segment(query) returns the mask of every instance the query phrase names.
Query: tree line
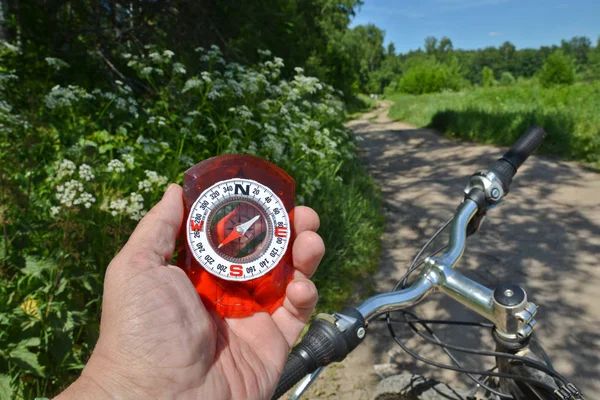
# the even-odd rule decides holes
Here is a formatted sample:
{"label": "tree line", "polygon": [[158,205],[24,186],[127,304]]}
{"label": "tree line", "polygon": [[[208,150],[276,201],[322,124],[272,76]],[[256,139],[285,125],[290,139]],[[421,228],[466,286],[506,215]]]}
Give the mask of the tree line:
{"label": "tree line", "polygon": [[[581,80],[600,80],[600,36],[594,46],[590,38],[581,36],[562,41],[560,45],[545,46],[535,49],[528,48],[518,49],[509,40],[497,47],[492,46],[481,49],[471,50],[455,49],[450,38],[427,37],[422,48],[397,55],[393,42],[384,48],[384,32],[373,25],[353,28],[358,32],[370,32],[362,35],[362,43],[372,43],[371,51],[361,53],[359,57],[365,57],[361,64],[368,67],[368,73],[359,75],[359,86],[362,91],[369,93],[382,93],[385,88],[401,89],[402,77],[418,74],[420,78],[427,78],[432,87],[439,89],[455,89],[471,85],[480,85],[487,86],[496,81],[510,83],[519,78],[527,79],[538,76],[547,69],[564,70],[567,75],[571,74]],[[572,79],[566,79],[566,83]]]}

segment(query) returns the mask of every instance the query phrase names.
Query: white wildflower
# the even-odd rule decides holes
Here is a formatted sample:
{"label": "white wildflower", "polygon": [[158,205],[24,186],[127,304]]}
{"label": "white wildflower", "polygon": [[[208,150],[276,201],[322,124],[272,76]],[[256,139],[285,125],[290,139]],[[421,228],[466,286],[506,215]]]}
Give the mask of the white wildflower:
{"label": "white wildflower", "polygon": [[210,73],[206,71],[202,71],[204,72],[201,72],[201,76],[203,80],[207,83],[211,83],[212,81],[211,76],[210,78]]}
{"label": "white wildflower", "polygon": [[71,176],[75,171],[76,167],[75,163],[67,159],[63,159],[57,167],[57,171],[56,174],[58,179],[61,179],[67,176]]}
{"label": "white wildflower", "polygon": [[52,206],[50,210],[50,215],[54,217],[55,216],[60,212],[61,208],[57,206]]}
{"label": "white wildflower", "polygon": [[187,80],[182,90],[182,94],[192,89],[198,88],[203,86],[203,81],[199,79],[195,78],[190,78],[192,79]]}
{"label": "white wildflower", "polygon": [[50,57],[46,57],[45,60],[48,65],[53,69],[56,71],[58,71],[64,68],[68,68],[69,64],[62,60],[57,58]]}
{"label": "white wildflower", "polygon": [[164,50],[163,52],[163,56],[169,58],[173,57],[175,53],[173,51],[169,50]]}
{"label": "white wildflower", "polygon": [[300,67],[295,67],[294,69],[296,73],[296,74],[301,75],[304,73],[304,69]]}
{"label": "white wildflower", "polygon": [[71,180],[62,185],[58,185],[56,188],[57,192],[56,197],[59,203],[67,207],[71,207],[75,204],[80,204],[74,202],[78,199],[78,195],[83,192],[83,185],[79,181],[75,180]]}
{"label": "white wildflower", "polygon": [[123,154],[121,157],[124,162],[128,167],[132,168],[134,165],[135,157],[129,154]]}
{"label": "white wildflower", "polygon": [[149,76],[152,72],[154,69],[151,67],[144,67],[140,72],[141,75],[145,77]]}
{"label": "white wildflower", "polygon": [[174,63],[173,66],[173,73],[176,74],[181,74],[183,75],[187,73],[187,71],[185,67],[182,63]]}
{"label": "white wildflower", "polygon": [[212,88],[208,94],[207,97],[212,100],[214,100],[221,97],[222,95],[221,93],[214,88]]}
{"label": "white wildflower", "polygon": [[107,166],[107,170],[108,172],[112,172],[121,173],[125,171],[125,165],[121,161],[117,159],[114,159],[109,162]]}
{"label": "white wildflower", "polygon": [[119,214],[124,213],[127,208],[128,204],[128,200],[124,199],[118,199],[116,200],[111,200],[108,208],[112,216],[116,216]]}
{"label": "white wildflower", "polygon": [[85,164],[81,164],[79,168],[79,177],[84,180],[86,181],[90,181],[94,179],[96,177],[95,176],[92,169],[89,165]]}
{"label": "white wildflower", "polygon": [[139,220],[145,215],[146,211],[143,210],[144,206],[143,201],[144,201],[143,196],[137,193],[132,192],[130,196],[130,200],[125,212],[131,219],[135,220]]}
{"label": "white wildflower", "polygon": [[159,175],[156,171],[145,170],[145,172],[147,179],[143,180],[138,183],[138,190],[146,192],[150,192],[156,187],[164,186],[168,182],[168,178],[164,176]]}
{"label": "white wildflower", "polygon": [[88,209],[90,208],[92,203],[94,203],[96,199],[89,193],[85,192],[82,192],[79,197],[74,200],[73,204],[76,205],[84,205],[84,207]]}
{"label": "white wildflower", "polygon": [[156,52],[152,52],[154,53],[149,54],[149,58],[153,61],[156,62],[160,62],[162,59],[161,55],[158,53]]}

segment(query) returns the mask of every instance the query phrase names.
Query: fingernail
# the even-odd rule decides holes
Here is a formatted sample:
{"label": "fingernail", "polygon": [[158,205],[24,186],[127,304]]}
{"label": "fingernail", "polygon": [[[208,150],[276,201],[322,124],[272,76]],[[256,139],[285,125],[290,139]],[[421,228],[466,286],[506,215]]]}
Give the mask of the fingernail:
{"label": "fingernail", "polygon": [[167,188],[164,193],[162,198],[165,198],[170,191],[171,191],[174,185],[172,182]]}

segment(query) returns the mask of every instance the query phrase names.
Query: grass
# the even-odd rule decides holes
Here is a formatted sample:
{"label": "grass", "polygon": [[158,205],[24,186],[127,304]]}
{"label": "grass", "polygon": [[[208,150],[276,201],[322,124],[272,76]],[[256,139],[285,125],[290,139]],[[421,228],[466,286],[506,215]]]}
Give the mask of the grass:
{"label": "grass", "polygon": [[368,95],[364,94],[356,94],[351,100],[347,101],[346,106],[346,120],[351,120],[359,118],[362,114],[374,110],[377,106],[377,100],[371,99]]}
{"label": "grass", "polygon": [[391,118],[411,123],[420,127],[430,127],[438,130],[447,136],[480,142],[506,146],[512,144],[520,134],[532,125],[539,125],[547,131],[548,137],[540,149],[543,153],[555,155],[568,160],[580,161],[600,170],[600,82],[595,82],[564,87],[549,88],[516,86],[510,87],[479,88],[469,91],[441,93],[416,96],[396,93],[386,97],[394,102],[389,114]]}

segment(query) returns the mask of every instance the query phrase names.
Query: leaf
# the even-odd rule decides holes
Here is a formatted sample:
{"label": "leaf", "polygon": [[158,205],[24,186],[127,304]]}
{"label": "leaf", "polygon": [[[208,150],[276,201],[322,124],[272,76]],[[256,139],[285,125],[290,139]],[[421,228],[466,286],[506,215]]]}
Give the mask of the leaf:
{"label": "leaf", "polygon": [[40,365],[36,354],[28,350],[26,346],[21,346],[21,341],[15,348],[10,351],[8,355],[9,359],[23,369],[33,373],[35,373],[39,376],[44,376],[41,365]]}
{"label": "leaf", "polygon": [[25,267],[21,270],[26,274],[30,274],[36,276],[40,276],[43,271],[47,269],[50,269],[56,266],[55,263],[49,260],[44,260],[38,259],[31,257],[26,257],[25,262]]}
{"label": "leaf", "polygon": [[40,339],[37,337],[33,337],[23,340],[17,344],[17,347],[26,347],[24,348],[31,347],[35,347],[40,345]]}
{"label": "leaf", "polygon": [[12,388],[10,384],[11,380],[10,376],[2,374],[0,376],[0,398],[5,399],[11,399],[12,397],[13,392]]}

